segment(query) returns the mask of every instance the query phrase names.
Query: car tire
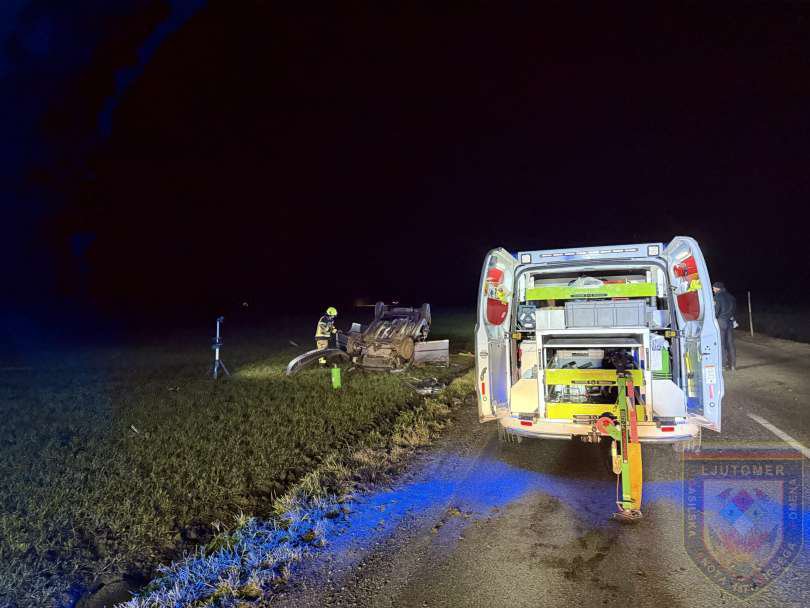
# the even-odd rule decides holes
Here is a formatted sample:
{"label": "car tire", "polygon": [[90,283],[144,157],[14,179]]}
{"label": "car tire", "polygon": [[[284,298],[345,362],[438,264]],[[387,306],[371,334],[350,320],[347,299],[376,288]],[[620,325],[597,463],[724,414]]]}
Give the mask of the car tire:
{"label": "car tire", "polygon": [[514,446],[522,442],[523,437],[508,432],[498,421],[497,424],[497,428],[499,443],[503,446]]}
{"label": "car tire", "polygon": [[413,338],[409,337],[405,337],[400,344],[397,349],[398,354],[400,358],[404,360],[409,362],[413,359],[415,351],[415,347]]}
{"label": "car tire", "polygon": [[429,303],[423,303],[420,309],[420,313],[421,317],[425,319],[430,326],[431,322],[431,311]]}

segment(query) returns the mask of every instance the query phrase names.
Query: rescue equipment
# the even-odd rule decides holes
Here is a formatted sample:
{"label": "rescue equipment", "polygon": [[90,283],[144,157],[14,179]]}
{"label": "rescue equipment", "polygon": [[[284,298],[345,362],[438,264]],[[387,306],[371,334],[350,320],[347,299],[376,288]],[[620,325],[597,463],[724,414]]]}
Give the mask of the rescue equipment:
{"label": "rescue equipment", "polygon": [[648,282],[640,282],[636,283],[621,283],[605,284],[597,286],[590,285],[578,286],[548,286],[534,287],[526,289],[526,300],[553,300],[586,299],[621,298],[638,297],[649,297],[656,296],[656,284]]}
{"label": "rescue equipment", "polygon": [[669,243],[640,243],[631,245],[510,252],[502,248],[491,249],[485,257],[480,277],[475,346],[479,421],[496,420],[500,440],[516,441],[523,437],[573,439],[588,443],[604,441],[612,446],[620,488],[617,517],[629,522],[641,514],[641,442],[658,442],[685,445],[700,438],[701,427],[720,431],[723,384],[720,359],[720,342],[706,262],[695,239],[675,236]]}
{"label": "rescue equipment", "polygon": [[614,441],[611,447],[613,471],[617,474],[617,501],[618,511],[612,516],[617,520],[630,523],[641,519],[642,483],[642,463],[641,446],[639,442],[632,373],[627,372],[618,372],[618,420],[604,416],[597,420],[596,427],[599,432],[610,437]]}

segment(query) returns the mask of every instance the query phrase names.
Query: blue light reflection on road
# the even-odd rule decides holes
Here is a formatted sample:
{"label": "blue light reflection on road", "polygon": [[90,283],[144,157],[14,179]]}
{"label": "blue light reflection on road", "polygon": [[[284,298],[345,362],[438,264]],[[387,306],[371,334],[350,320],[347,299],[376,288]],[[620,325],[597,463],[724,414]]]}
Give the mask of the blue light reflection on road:
{"label": "blue light reflection on road", "polygon": [[[539,493],[556,498],[585,526],[596,529],[614,525],[608,517],[615,508],[615,483],[604,480],[584,480],[575,476],[548,474],[513,466],[493,458],[482,458],[475,461],[462,457],[457,457],[450,462],[446,462],[435,478],[419,480],[366,496],[355,505],[351,516],[330,541],[331,550],[338,552],[350,546],[361,546],[368,542],[384,538],[410,515],[421,513],[437,514],[451,506],[470,513],[473,518],[488,515],[532,494]],[[644,487],[644,507],[649,513],[664,507],[662,512],[682,517],[683,481],[678,479],[646,481]],[[794,572],[807,571],[810,567],[807,550],[810,533],[806,524],[803,531],[805,547],[793,567]],[[794,577],[789,575],[772,583],[772,591],[788,598],[795,596],[795,588],[788,582]],[[806,508],[803,521],[808,521]]]}
{"label": "blue light reflection on road", "polygon": [[[436,512],[452,505],[477,517],[489,514],[529,495],[538,492],[558,499],[589,526],[596,527],[609,524],[608,515],[615,507],[615,486],[611,481],[595,480],[584,481],[575,477],[567,477],[533,471],[512,466],[494,458],[481,458],[475,461],[464,457],[456,457],[443,463],[442,469],[433,477],[403,484],[392,489],[365,496],[354,506],[354,510],[341,535],[333,540],[333,548],[338,549],[340,543],[362,543],[364,538],[372,538],[387,530],[391,530],[406,517],[413,514]],[[678,500],[673,488],[662,493]]]}

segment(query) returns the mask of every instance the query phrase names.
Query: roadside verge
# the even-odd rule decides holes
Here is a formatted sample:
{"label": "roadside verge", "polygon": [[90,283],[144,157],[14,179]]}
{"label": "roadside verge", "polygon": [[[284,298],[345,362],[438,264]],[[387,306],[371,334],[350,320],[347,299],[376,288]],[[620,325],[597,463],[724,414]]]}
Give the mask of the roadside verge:
{"label": "roadside verge", "polygon": [[411,407],[400,412],[387,432],[372,430],[350,446],[334,451],[273,504],[273,516],[264,521],[243,515],[237,516],[231,529],[222,528],[209,544],[183,559],[159,569],[159,575],[136,597],[122,605],[128,608],[164,608],[180,606],[211,607],[256,606],[284,586],[293,574],[297,563],[314,555],[329,542],[330,538],[351,515],[354,499],[395,475],[415,450],[430,443],[446,425],[454,409],[469,404],[474,392],[474,371],[468,369],[438,395],[420,399]]}

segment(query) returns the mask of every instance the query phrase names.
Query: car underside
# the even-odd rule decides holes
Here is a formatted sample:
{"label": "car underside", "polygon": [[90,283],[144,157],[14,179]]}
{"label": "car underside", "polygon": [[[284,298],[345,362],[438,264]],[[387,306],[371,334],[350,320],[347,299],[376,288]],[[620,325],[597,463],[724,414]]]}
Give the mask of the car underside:
{"label": "car underside", "polygon": [[367,327],[356,328],[349,333],[345,341],[347,353],[358,366],[370,369],[401,369],[413,363],[416,342],[426,341],[430,330],[431,317],[429,304],[424,304],[419,308],[391,306],[378,302],[375,306],[375,317]]}

